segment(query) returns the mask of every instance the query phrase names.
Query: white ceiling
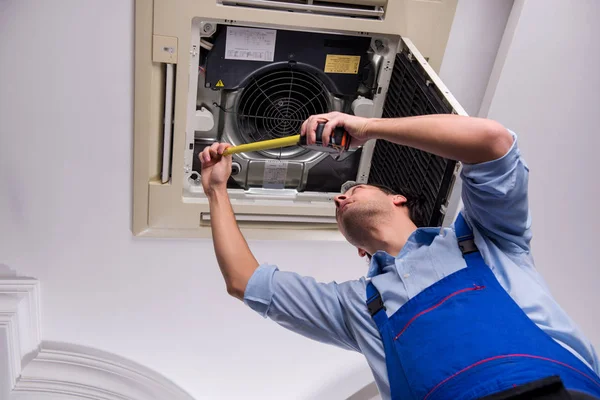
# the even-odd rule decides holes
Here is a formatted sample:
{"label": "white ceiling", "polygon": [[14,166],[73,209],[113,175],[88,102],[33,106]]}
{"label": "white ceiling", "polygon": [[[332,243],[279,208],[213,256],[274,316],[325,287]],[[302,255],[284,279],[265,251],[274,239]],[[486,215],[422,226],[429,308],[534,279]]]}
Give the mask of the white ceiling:
{"label": "white ceiling", "polygon": [[[36,277],[41,283],[43,340],[75,343],[115,353],[161,373],[198,398],[308,398],[350,376],[339,395],[350,395],[372,380],[360,355],[310,342],[268,322],[226,294],[210,241],[138,239],[131,235],[133,64],[133,1],[61,1],[53,2],[15,1],[0,2],[1,92],[0,181],[6,190],[0,198],[0,261],[22,275]],[[364,274],[364,264],[346,243],[330,243],[319,252],[315,243],[258,243],[250,243],[258,258],[326,280],[345,280]]]}

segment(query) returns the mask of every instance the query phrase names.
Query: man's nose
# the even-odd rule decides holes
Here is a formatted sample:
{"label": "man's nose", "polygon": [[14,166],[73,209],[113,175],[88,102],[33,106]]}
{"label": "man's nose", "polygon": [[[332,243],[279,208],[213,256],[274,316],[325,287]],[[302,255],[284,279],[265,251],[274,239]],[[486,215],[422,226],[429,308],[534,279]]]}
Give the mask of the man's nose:
{"label": "man's nose", "polygon": [[340,207],[342,202],[347,198],[345,195],[339,195],[335,197],[334,200],[337,209],[338,208]]}

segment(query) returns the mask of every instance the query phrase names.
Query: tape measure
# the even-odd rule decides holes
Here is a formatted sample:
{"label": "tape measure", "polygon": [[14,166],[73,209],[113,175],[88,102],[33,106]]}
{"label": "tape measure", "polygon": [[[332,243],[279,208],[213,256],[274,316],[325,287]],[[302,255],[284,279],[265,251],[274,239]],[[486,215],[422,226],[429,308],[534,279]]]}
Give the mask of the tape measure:
{"label": "tape measure", "polygon": [[324,152],[340,154],[350,148],[351,136],[341,127],[336,127],[331,134],[329,142],[327,146],[323,146],[322,135],[326,123],[319,123],[316,129],[316,143],[308,146],[306,136],[296,135],[281,138],[262,141],[235,146],[226,149],[223,155],[238,153],[258,151],[282,147],[297,145],[309,149]]}
{"label": "tape measure", "polygon": [[329,142],[327,146],[323,146],[322,136],[325,125],[325,123],[319,123],[316,129],[316,142],[312,145],[307,145],[307,139],[306,135],[300,137],[298,144],[305,148],[323,152],[336,153],[340,153],[348,150],[350,146],[351,136],[341,127],[336,127],[332,132]]}

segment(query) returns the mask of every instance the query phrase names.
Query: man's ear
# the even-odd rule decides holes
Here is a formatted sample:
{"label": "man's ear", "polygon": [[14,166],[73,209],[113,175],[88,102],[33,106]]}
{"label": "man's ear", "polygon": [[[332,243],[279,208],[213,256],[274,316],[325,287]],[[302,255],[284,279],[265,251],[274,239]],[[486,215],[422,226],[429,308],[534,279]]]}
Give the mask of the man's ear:
{"label": "man's ear", "polygon": [[358,250],[358,254],[361,258],[366,256],[368,254],[364,249],[360,248],[356,249]]}
{"label": "man's ear", "polygon": [[394,205],[401,206],[406,204],[407,203],[407,199],[404,196],[400,195],[394,195],[393,197],[393,201]]}

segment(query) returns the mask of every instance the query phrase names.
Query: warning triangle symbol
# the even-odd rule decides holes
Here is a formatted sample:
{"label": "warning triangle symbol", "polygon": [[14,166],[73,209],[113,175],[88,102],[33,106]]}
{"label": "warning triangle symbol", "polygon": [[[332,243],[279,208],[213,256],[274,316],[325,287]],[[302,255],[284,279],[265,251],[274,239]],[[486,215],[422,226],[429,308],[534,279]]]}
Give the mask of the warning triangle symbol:
{"label": "warning triangle symbol", "polygon": [[224,87],[224,84],[222,80],[218,80],[218,81],[215,85],[215,87]]}

